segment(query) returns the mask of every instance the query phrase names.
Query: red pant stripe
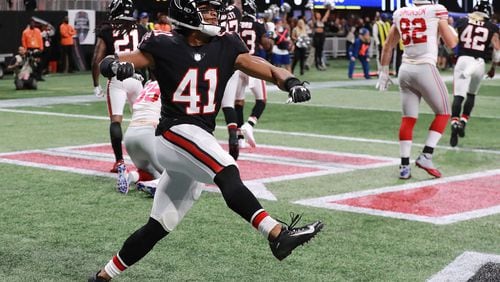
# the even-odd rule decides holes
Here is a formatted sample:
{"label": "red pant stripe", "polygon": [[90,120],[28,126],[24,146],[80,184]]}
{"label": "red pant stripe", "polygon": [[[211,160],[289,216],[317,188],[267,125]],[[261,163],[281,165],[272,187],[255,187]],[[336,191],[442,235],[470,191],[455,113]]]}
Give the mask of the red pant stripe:
{"label": "red pant stripe", "polygon": [[215,159],[210,155],[204,151],[197,145],[191,141],[169,130],[168,130],[163,133],[164,138],[170,142],[183,149],[209,168],[216,174],[223,170],[224,166],[222,165]]}

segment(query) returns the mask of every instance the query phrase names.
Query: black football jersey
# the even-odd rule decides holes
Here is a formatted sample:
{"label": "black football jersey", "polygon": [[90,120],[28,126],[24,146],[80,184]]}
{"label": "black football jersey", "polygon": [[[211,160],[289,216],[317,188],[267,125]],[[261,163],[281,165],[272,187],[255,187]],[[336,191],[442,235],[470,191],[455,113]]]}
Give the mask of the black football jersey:
{"label": "black football jersey", "polygon": [[239,31],[239,24],[242,17],[241,11],[233,5],[229,5],[228,7],[227,5],[225,12],[221,14],[220,24],[224,29],[227,32],[233,32],[238,33]]}
{"label": "black football jersey", "polygon": [[261,43],[261,38],[266,32],[264,25],[260,23],[253,17],[248,16],[244,16],[240,22],[240,29],[239,33],[241,38],[246,45],[249,50],[250,54],[254,54],[259,47]]}
{"label": "black football jersey", "polygon": [[170,33],[153,31],[146,34],[139,46],[139,50],[149,54],[153,57],[155,64],[152,71],[158,81],[161,92],[162,107],[160,123],[156,134],[160,134],[172,126],[179,124],[194,124],[211,133],[215,128],[215,120],[220,108],[226,84],[234,72],[234,67],[237,56],[248,51],[238,35],[233,33],[213,37],[210,42],[202,46],[196,47],[190,46],[183,35],[174,32]]}
{"label": "black football jersey", "polygon": [[471,57],[487,59],[491,57],[492,48],[490,46],[493,35],[499,31],[498,27],[489,21],[478,21],[467,18],[463,18],[457,21],[456,27],[458,31],[459,42],[458,43],[459,48],[458,55],[461,56],[471,56]]}
{"label": "black football jersey", "polygon": [[97,37],[102,39],[105,43],[106,47],[106,55],[112,55],[119,52],[125,52],[132,51],[136,50],[143,36],[147,33],[147,29],[140,25],[126,33],[123,32],[114,28],[113,28],[111,24],[104,24],[97,33]]}

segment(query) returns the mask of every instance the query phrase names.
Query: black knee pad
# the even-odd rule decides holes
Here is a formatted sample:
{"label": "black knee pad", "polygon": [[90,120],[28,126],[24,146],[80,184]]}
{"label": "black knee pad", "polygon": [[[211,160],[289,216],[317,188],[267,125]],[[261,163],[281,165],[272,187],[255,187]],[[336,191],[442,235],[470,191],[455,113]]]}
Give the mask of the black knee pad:
{"label": "black knee pad", "polygon": [[119,139],[121,143],[122,138],[122,134],[121,123],[117,122],[112,122],[110,125],[110,135],[112,140],[114,140]]}
{"label": "black knee pad", "polygon": [[230,125],[229,124],[233,123],[237,124],[237,117],[235,109],[230,107],[226,107],[222,108],[224,115],[226,123],[226,124]]}

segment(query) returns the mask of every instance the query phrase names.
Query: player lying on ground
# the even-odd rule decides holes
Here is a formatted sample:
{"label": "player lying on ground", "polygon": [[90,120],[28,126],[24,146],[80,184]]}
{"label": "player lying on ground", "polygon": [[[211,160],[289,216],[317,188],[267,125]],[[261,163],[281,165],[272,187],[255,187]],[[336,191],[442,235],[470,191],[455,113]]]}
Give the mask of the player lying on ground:
{"label": "player lying on ground", "polygon": [[[455,147],[458,143],[458,137],[465,137],[465,127],[470,117],[481,82],[485,74],[485,60],[488,54],[493,54],[492,59],[492,67],[488,73],[488,77],[493,77],[495,72],[495,64],[500,61],[500,43],[498,31],[498,27],[489,20],[492,15],[492,8],[488,1],[481,1],[473,8],[473,12],[466,17],[459,20],[456,25],[459,36],[459,44],[458,60],[454,70],[454,98],[452,106],[450,146]],[[465,103],[462,110],[462,104],[465,98]]]}
{"label": "player lying on ground", "polygon": [[217,184],[228,207],[257,228],[269,242],[273,255],[280,260],[284,259],[298,246],[310,240],[321,230],[323,224],[319,221],[298,228],[294,227],[299,218],[294,218],[289,226],[283,226],[266,212],[255,197],[242,182],[236,162],[219,144],[212,134],[226,84],[235,69],[276,84],[288,93],[293,102],[303,102],[310,99],[309,90],[287,71],[273,66],[248,54],[247,48],[236,34],[220,34],[219,13],[223,5],[219,0],[176,0],[170,2],[169,17],[176,28],[174,33],[151,32],[144,37],[137,51],[121,54],[117,58],[107,57],[101,63],[101,73],[108,77],[116,76],[120,81],[133,75],[135,67],[150,67],[160,86],[162,106],[161,119],[157,129],[156,147],[158,159],[166,170],[160,179],[154,199],[150,218],[147,223],[136,231],[127,239],[118,253],[95,275],[88,281],[106,281],[116,276],[146,255],[157,242],[175,229],[199,196],[201,183]]}
{"label": "player lying on ground", "polygon": [[432,162],[433,151],[445,130],[450,116],[447,89],[436,67],[437,57],[438,36],[440,35],[448,47],[454,48],[458,40],[453,28],[448,25],[448,12],[444,6],[432,3],[434,1],[414,0],[415,6],[400,8],[394,14],[394,23],[390,30],[388,38],[383,48],[381,61],[382,69],[380,73],[377,88],[382,91],[386,90],[391,81],[388,72],[393,50],[401,39],[404,45],[403,61],[398,75],[403,115],[399,133],[401,162],[400,169],[400,179],[408,179],[412,176],[409,164],[413,135],[413,129],[418,117],[420,101],[422,97],[435,113],[435,117],[430,127],[423,151],[416,160],[416,165],[438,179],[442,175]]}

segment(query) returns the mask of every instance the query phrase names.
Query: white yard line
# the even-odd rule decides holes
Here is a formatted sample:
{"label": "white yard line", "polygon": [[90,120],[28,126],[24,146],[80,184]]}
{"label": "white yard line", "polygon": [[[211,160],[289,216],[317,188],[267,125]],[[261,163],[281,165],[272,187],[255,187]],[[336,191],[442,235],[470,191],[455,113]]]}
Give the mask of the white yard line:
{"label": "white yard line", "polygon": [[[464,282],[468,281],[484,264],[491,262],[500,263],[500,255],[475,252],[464,252],[442,270],[427,280],[427,282],[441,282],[445,281]],[[487,281],[494,281],[493,279]]]}
{"label": "white yard line", "polygon": [[[262,129],[254,129],[255,132],[280,135],[305,137],[312,138],[336,140],[345,141],[392,145],[399,145],[399,141],[393,141],[377,139],[373,139],[354,137],[310,133],[300,132],[293,132]],[[0,112],[7,112],[25,114],[42,115],[63,117],[78,118],[96,120],[109,120],[108,117],[88,115],[72,114],[37,111],[5,109],[0,108]],[[500,151],[484,149],[464,148],[459,148],[447,146],[436,146],[440,149],[461,151],[479,153],[483,153],[500,155]],[[414,146],[420,147],[424,147],[425,144],[413,143]],[[226,126],[217,126],[216,129],[226,130]],[[124,121],[131,121],[125,118]]]}

